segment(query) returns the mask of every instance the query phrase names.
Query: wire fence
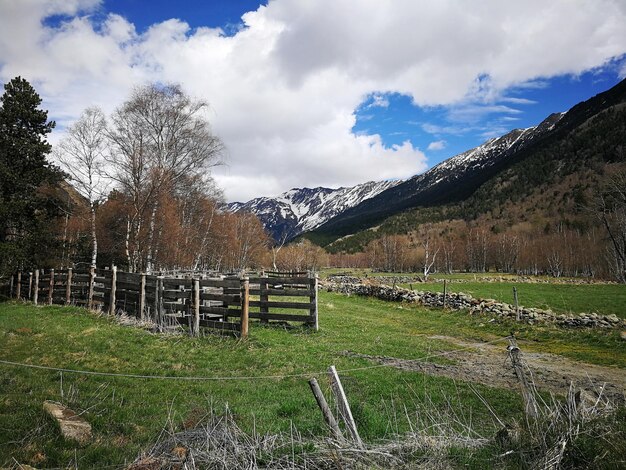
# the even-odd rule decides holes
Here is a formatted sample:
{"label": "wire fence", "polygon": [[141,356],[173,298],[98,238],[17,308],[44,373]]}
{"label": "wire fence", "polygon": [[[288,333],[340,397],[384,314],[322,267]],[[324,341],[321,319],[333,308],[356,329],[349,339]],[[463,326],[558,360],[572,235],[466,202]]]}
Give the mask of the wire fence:
{"label": "wire fence", "polygon": [[[83,375],[140,379],[178,380],[185,381],[222,381],[253,380],[297,378],[308,378],[322,376],[327,374],[327,370],[321,371],[314,371],[292,374],[288,374],[241,376],[184,376],[139,374],[106,372],[100,371],[92,371],[48,366],[4,360],[0,360],[0,364],[10,366],[59,372],[71,373]],[[509,336],[489,341],[470,345],[463,347],[457,348],[453,351],[446,351],[428,355],[424,357],[416,359],[394,359],[398,362],[425,363],[427,360],[448,355],[455,352],[472,349],[493,344],[504,341],[508,341],[511,336]],[[383,363],[374,365],[342,369],[338,370],[339,373],[347,373],[387,367],[395,367],[394,364]]]}

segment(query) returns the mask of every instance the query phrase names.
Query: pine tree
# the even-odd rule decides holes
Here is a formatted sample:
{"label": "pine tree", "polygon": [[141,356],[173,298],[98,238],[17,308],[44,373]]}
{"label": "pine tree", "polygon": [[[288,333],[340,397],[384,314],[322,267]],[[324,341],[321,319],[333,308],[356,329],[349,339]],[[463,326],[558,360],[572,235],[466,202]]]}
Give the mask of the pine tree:
{"label": "pine tree", "polygon": [[54,218],[58,215],[59,205],[51,192],[44,189],[60,181],[62,173],[45,159],[51,148],[45,137],[54,129],[55,123],[47,120],[47,111],[39,109],[41,99],[32,86],[24,78],[16,77],[4,86],[5,91],[0,100],[0,275],[6,274],[18,268],[27,269],[40,265],[51,255],[54,239],[50,235]]}

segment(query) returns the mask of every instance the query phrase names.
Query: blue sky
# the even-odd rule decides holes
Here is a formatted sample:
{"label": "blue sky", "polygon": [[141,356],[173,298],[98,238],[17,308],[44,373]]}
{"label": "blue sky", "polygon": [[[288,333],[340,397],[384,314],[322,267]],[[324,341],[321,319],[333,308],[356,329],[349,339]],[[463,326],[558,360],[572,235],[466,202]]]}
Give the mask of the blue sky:
{"label": "blue sky", "polygon": [[20,74],[34,84],[57,127],[51,138],[53,145],[63,138],[64,132],[88,106],[99,106],[108,115],[126,100],[134,87],[151,82],[177,82],[191,96],[209,102],[208,120],[227,148],[223,165],[210,171],[228,201],[275,195],[295,187],[347,187],[367,181],[406,178],[427,170],[439,162],[513,129],[533,126],[553,112],[560,112],[616,84],[626,73],[626,2],[622,0],[565,0],[510,2],[499,0],[395,0],[391,2],[351,0],[191,1],[151,0],[24,0],[0,2],[0,79],[3,83]]}
{"label": "blue sky", "polygon": [[[620,68],[626,62],[622,56],[603,66],[580,74],[568,74],[536,79],[522,86],[508,89],[506,96],[488,100],[478,100],[443,106],[420,106],[415,104],[410,96],[397,93],[373,93],[365,98],[355,111],[357,121],[352,129],[355,134],[377,134],[382,137],[384,145],[389,148],[408,140],[416,147],[428,152],[430,167],[447,158],[479,145],[487,139],[499,136],[513,129],[535,126],[551,113],[565,111],[574,105],[612,87],[620,81]],[[143,32],[153,24],[175,18],[185,21],[191,28],[206,27],[221,28],[226,36],[234,34],[244,26],[241,20],[243,14],[268,3],[250,0],[210,1],[189,1],[151,0],[149,9],[143,0],[106,0],[100,13],[113,12],[122,15],[132,21],[139,32]]]}
{"label": "blue sky", "polygon": [[241,16],[246,12],[256,10],[259,5],[268,3],[250,0],[225,0],[221,1],[209,0],[106,0],[103,5],[103,10],[107,12],[113,12],[124,16],[132,21],[140,32],[154,24],[173,18],[182,19],[193,28],[202,27],[220,27],[229,35],[242,25]]}
{"label": "blue sky", "polygon": [[489,101],[473,101],[460,103],[456,105],[422,107],[415,105],[410,97],[396,93],[390,94],[373,94],[356,110],[357,121],[353,132],[369,134],[376,133],[382,135],[386,146],[400,144],[408,138],[415,146],[427,151],[431,165],[479,145],[487,139],[499,136],[513,129],[535,126],[552,113],[567,111],[572,106],[612,87],[622,80],[619,75],[622,57],[602,67],[577,75],[568,74],[539,79],[523,86],[506,90],[506,96]]}

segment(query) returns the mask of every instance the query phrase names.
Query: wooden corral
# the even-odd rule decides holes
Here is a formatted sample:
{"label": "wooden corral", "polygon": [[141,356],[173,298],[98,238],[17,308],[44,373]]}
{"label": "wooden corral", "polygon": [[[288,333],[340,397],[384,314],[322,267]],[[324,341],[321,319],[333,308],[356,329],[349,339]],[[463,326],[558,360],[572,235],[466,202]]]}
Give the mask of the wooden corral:
{"label": "wooden corral", "polygon": [[209,278],[195,277],[191,275],[171,277],[123,272],[113,267],[104,269],[91,268],[87,271],[76,271],[72,269],[54,270],[39,270],[29,273],[17,272],[12,281],[14,297],[40,304],[74,304],[112,314],[121,312],[142,320],[149,320],[161,326],[181,324],[188,326],[191,334],[198,335],[201,328],[217,329],[246,337],[248,333],[248,319],[253,318],[266,323],[272,321],[304,323],[318,329],[317,292],[318,276],[308,273],[291,273],[287,276],[270,275],[263,273],[254,277],[240,276],[226,276]]}

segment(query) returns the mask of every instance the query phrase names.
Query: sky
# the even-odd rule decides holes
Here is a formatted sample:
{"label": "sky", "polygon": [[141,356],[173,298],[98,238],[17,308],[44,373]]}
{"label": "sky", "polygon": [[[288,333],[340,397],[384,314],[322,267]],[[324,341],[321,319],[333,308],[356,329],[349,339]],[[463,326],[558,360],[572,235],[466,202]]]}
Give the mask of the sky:
{"label": "sky", "polygon": [[18,74],[34,84],[57,127],[49,140],[54,144],[62,138],[64,131],[88,106],[99,106],[109,115],[128,98],[133,87],[151,82],[180,84],[187,93],[210,104],[209,118],[213,130],[225,143],[224,165],[211,170],[227,201],[246,201],[254,197],[275,195],[295,187],[341,187],[376,180],[406,178],[424,171],[443,160],[511,130],[533,126],[553,112],[566,111],[571,106],[613,86],[626,76],[626,0],[526,0],[522,2],[490,0],[275,0],[264,2],[245,0],[216,1],[166,0],[0,0],[0,81],[5,83]]}

